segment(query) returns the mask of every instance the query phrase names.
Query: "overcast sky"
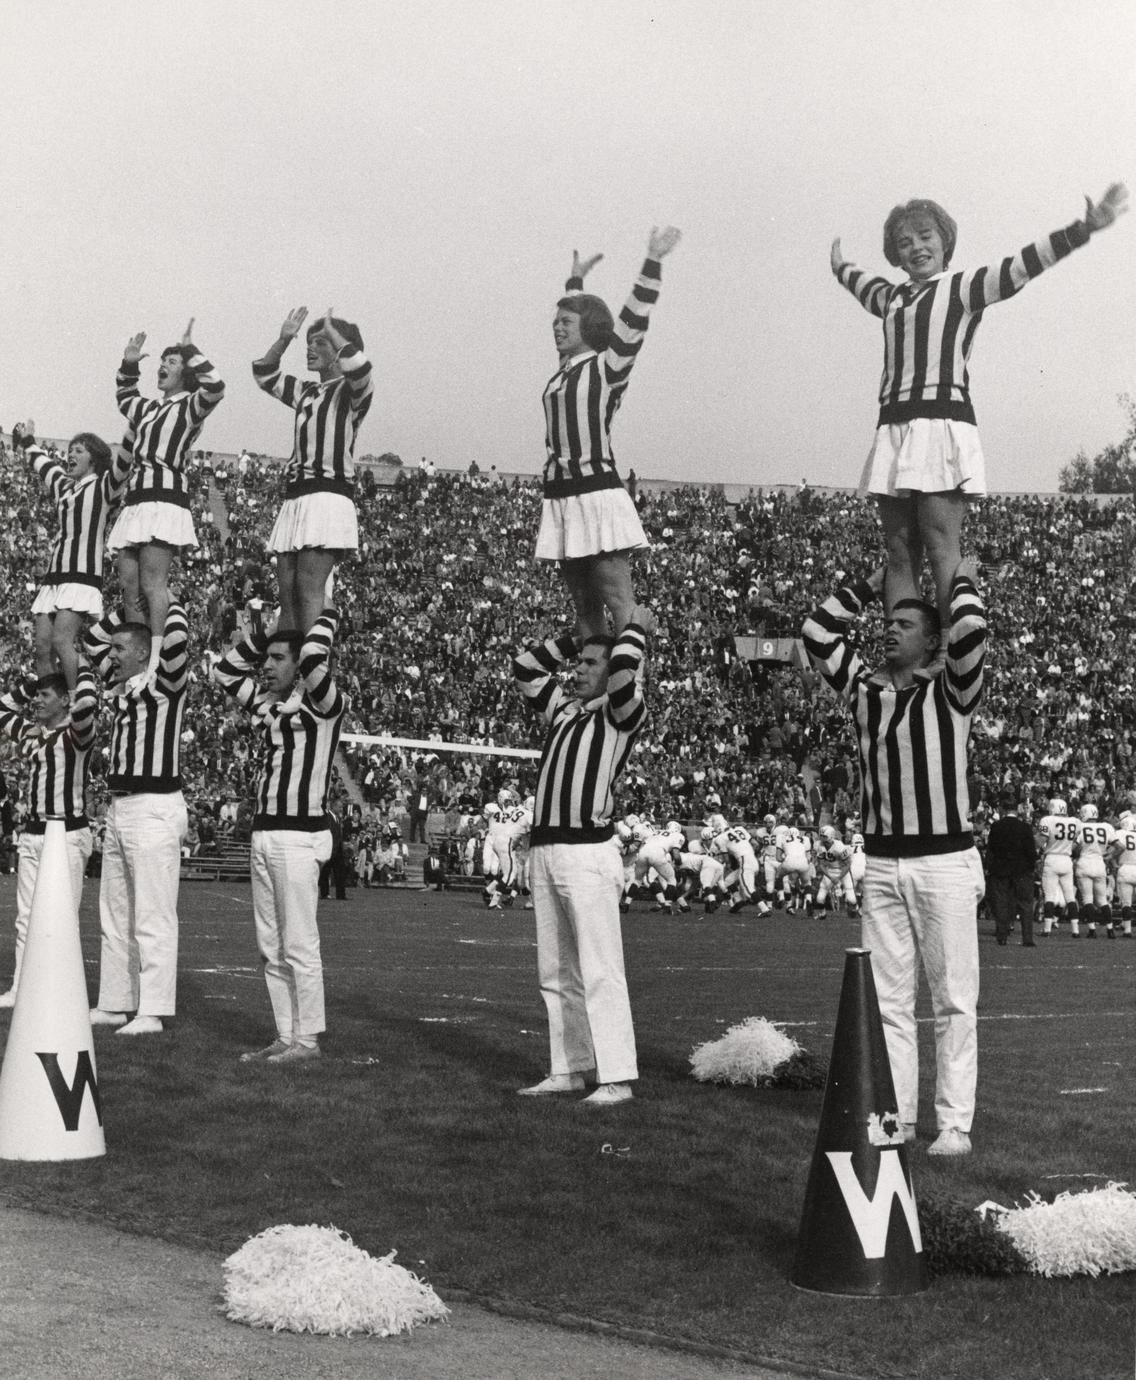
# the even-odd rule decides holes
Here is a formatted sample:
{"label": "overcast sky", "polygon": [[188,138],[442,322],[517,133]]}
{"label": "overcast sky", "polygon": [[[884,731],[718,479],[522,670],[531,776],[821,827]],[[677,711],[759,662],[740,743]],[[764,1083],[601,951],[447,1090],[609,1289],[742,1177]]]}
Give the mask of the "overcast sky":
{"label": "overcast sky", "polygon": [[[541,389],[556,365],[549,324],[574,248],[607,256],[587,282],[617,309],[629,290],[653,224],[678,224],[685,238],[665,264],[661,297],[615,432],[615,452],[623,472],[696,481],[855,483],[871,437],[882,348],[878,325],[830,277],[829,241],[840,234],[847,258],[882,272],[881,224],[893,203],[920,195],[941,201],[960,224],[955,266],[984,264],[1083,214],[1083,198],[1120,179],[1136,185],[1136,7],[1131,0],[966,0],[919,6],[885,0],[800,4],[774,0],[568,0],[204,0],[162,7],[109,0],[4,0],[0,10],[4,199],[0,227],[0,426],[30,414],[44,434],[119,433],[112,378],[128,335],[146,329],[155,354],[197,317],[196,337],[228,382],[228,396],[202,434],[206,448],[290,451],[290,413],[255,389],[249,368],[293,305],[335,309],[359,323],[377,374],[376,399],[357,450],[534,471],[543,460]],[[1117,394],[1136,390],[1136,212],[983,321],[972,359],[972,383],[992,489],[1055,488],[1060,467],[1082,446],[1091,454],[1125,431]],[[143,390],[154,388],[153,358],[144,364]]]}

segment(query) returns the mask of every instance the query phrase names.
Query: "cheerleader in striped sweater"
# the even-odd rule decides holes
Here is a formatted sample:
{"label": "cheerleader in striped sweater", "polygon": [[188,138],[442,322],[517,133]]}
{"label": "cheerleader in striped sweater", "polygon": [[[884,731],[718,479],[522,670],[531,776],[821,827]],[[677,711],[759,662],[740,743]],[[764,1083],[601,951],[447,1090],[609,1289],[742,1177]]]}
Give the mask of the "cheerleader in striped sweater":
{"label": "cheerleader in striped sweater", "polygon": [[198,441],[203,423],[224,397],[225,385],[192,340],[192,318],[179,344],[168,347],[161,354],[157,378],[161,399],[145,399],[137,388],[146,333],[135,334],[127,344],[117,378],[116,405],[135,432],[134,459],[123,508],[111,532],[106,549],[116,554],[126,622],[146,623],[151,631],[151,655],[142,680],[156,676],[170,603],[169,573],[175,551],[198,547],[184,472],[190,451]]}
{"label": "cheerleader in striped sweater", "polygon": [[74,692],[80,665],[76,641],[87,619],[101,619],[105,528],[109,515],[121,497],[132,462],[133,435],[129,431],[122,444],[113,448],[94,433],[80,433],[70,440],[65,464],[36,444],[34,421],[13,427],[14,447],[23,451],[56,505],[58,528],[43,581],[32,606],[36,644],[35,671],[39,679],[61,671],[70,693]]}
{"label": "cheerleader in striped sweater", "polygon": [[636,601],[631,580],[630,551],[649,545],[635,507],[616,470],[610,439],[611,424],[620,405],[648,325],[648,315],[658,296],[662,259],[678,244],[681,232],[671,227],[651,232],[646,260],[617,321],[601,298],[583,292],[584,277],[603,255],[583,260],[575,253],[565,296],[558,301],[552,329],[561,366],[545,386],[546,451],[542,513],[535,554],[538,560],[559,562],[577,613],[580,638],[606,634],[609,609],[616,637],[625,629]]}
{"label": "cheerleader in striped sweater", "polygon": [[[839,282],[872,314],[883,320],[884,358],[877,431],[861,480],[861,494],[872,494],[878,502],[887,550],[886,606],[889,613],[899,599],[918,598],[924,552],[931,567],[942,628],[949,627],[951,581],[960,560],[961,529],[966,502],[986,493],[985,465],[969,391],[968,363],[975,333],[986,307],[1010,298],[1035,277],[1084,244],[1092,234],[1111,225],[1127,208],[1127,191],[1114,183],[1096,204],[1087,198],[1084,218],[1046,236],[996,264],[974,270],[947,272],[955,247],[958,226],[935,201],[915,200],[893,208],[884,225],[884,253],[889,263],[909,275],[902,285],[869,275],[844,259],[839,238],[831,246],[831,267]],[[941,670],[943,651],[929,672]]]}
{"label": "cheerleader in striped sweater", "polygon": [[306,306],[291,311],[272,346],[252,365],[256,384],[296,413],[294,448],[286,473],[285,500],[269,537],[268,550],[276,559],[280,609],[279,628],[304,635],[313,627],[331,593],[330,580],[336,563],[358,550],[358,528],[354,497],[354,447],[358,431],[369,410],[373,391],[372,367],[365,354],[359,327],[334,315],[331,308],[307,330],[307,367],[318,375],[318,381],[303,381],[280,371],[281,357],[308,317]]}

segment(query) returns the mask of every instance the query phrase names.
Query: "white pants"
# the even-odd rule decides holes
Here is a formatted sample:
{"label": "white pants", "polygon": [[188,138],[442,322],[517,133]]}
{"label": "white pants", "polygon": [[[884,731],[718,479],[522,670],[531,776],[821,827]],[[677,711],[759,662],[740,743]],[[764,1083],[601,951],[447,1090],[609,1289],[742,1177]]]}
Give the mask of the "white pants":
{"label": "white pants", "polygon": [[187,812],[181,791],[170,793],[142,793],[112,798],[106,817],[100,897],[101,945],[98,1009],[115,1012],[136,1011],[139,1015],[169,1017],[175,1014],[178,941],[177,907],[182,840],[188,831]]}
{"label": "white pants", "polygon": [[1041,876],[1042,893],[1044,902],[1059,906],[1068,905],[1076,900],[1073,859],[1067,855],[1047,855],[1043,861]]}
{"label": "white pants", "polygon": [[985,890],[981,861],[976,850],[903,859],[868,857],[863,892],[862,944],[869,949],[901,1121],[915,1123],[918,1109],[918,1044],[915,1012],[920,958],[930,987],[935,1022],[936,1074],[935,1110],[938,1129],[956,1128],[969,1133],[973,1122],[977,1076],[977,1038],[976,1013],[979,988],[979,966],[976,910]]}
{"label": "white pants", "polygon": [[621,856],[612,842],[572,844],[555,843],[532,846],[530,857],[530,880],[536,925],[538,974],[548,1016],[552,1075],[575,1073],[595,1068],[598,1083],[625,1082],[638,1078],[634,1032],[624,967],[619,904],[624,881]]}
{"label": "white pants", "polygon": [[278,829],[254,831],[251,843],[251,887],[257,941],[279,1038],[290,1044],[294,1039],[313,1039],[325,1030],[324,986],[317,913],[320,865],[331,857],[333,840],[330,830],[312,832]]}
{"label": "white pants", "polygon": [[[11,989],[15,991],[18,987],[32,903],[45,835],[25,832],[20,837],[18,849],[16,936],[14,967]],[[90,828],[86,828],[65,832],[66,848],[71,889],[77,911],[81,901],[85,869],[92,850],[92,836]]]}

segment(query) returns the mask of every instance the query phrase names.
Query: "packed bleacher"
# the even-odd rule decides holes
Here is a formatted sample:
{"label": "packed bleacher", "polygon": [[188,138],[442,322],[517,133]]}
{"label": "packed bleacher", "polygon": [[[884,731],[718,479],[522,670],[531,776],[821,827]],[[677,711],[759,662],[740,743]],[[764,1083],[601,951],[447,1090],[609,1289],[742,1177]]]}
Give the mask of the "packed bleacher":
{"label": "packed bleacher", "polygon": [[[687,486],[655,492],[641,484],[636,498],[653,548],[635,562],[636,586],[660,617],[650,672],[651,719],[621,783],[621,808],[690,821],[718,807],[729,817],[757,820],[770,811],[839,817],[855,812],[855,768],[846,715],[798,660],[746,662],[735,652],[735,637],[795,638],[806,614],[844,575],[873,565],[881,545],[873,509],[850,494],[759,490],[731,505],[716,487]],[[360,560],[336,575],[343,625],[337,673],[353,704],[344,731],[528,748],[540,740],[511,684],[510,656],[517,643],[565,627],[570,617],[558,573],[530,558],[540,502],[537,483],[415,469],[386,486],[366,474],[359,488]],[[1134,786],[1136,595],[1132,581],[1136,528],[1132,501],[1026,496],[985,500],[965,535],[982,566],[991,626],[988,686],[973,744],[973,800],[979,815],[1003,785],[1038,801],[1055,794],[1111,812]],[[209,681],[208,669],[258,601],[272,605],[274,583],[263,545],[280,500],[280,465],[246,453],[239,464],[198,456],[192,502],[201,547],[175,571],[175,584],[190,612],[194,670],[182,761],[197,851],[248,825],[252,728]],[[529,761],[456,752],[353,746],[344,752],[350,777],[336,786],[345,813],[375,825],[390,818],[410,824],[409,802],[427,792],[433,811],[469,812],[511,783],[524,794],[533,782]],[[5,530],[0,565],[9,595],[0,618],[0,676],[9,681],[28,665],[31,647],[30,602],[50,539],[52,510],[27,464],[6,447],[0,453]],[[17,794],[19,764],[8,761],[4,769]]]}

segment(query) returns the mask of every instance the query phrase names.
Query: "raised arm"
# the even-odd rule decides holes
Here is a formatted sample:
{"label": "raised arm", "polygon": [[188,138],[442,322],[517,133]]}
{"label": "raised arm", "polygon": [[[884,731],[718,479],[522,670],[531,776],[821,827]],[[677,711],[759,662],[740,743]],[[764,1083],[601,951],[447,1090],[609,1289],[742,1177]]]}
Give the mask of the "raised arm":
{"label": "raised arm", "polygon": [[261,357],[253,362],[254,377],[259,386],[279,397],[280,393],[267,385],[266,380],[275,375],[279,376],[279,369],[283,356],[302,328],[308,314],[307,306],[301,306],[292,310],[284,320],[277,337]]}
{"label": "raised arm", "polygon": [[514,657],[512,667],[514,682],[526,700],[530,708],[549,721],[566,696],[556,679],[557,673],[578,654],[578,645],[574,634],[566,633],[541,643],[527,646]]}
{"label": "raised arm", "polygon": [[957,567],[951,586],[949,637],[945,674],[947,694],[961,714],[973,713],[981,697],[987,633],[987,627],[984,608],[977,586],[977,565],[973,558],[965,558]]}
{"label": "raised arm", "polygon": [[841,587],[810,614],[803,625],[802,637],[811,662],[818,672],[835,691],[846,698],[850,698],[853,685],[863,670],[861,658],[848,642],[849,625],[882,591],[886,568],[880,567],[869,576]]}
{"label": "raised arm", "polygon": [[661,275],[661,262],[679,243],[682,234],[677,228],[669,226],[661,230],[655,228],[651,231],[646,258],[630,294],[615,322],[610,342],[604,356],[604,368],[609,385],[625,384],[641,348],[648,327],[650,313],[658,298]]}
{"label": "raised arm", "polygon": [[212,363],[208,360],[192,340],[193,317],[191,318],[180,343],[188,353],[187,366],[193,370],[198,383],[191,396],[190,413],[195,422],[201,422],[216,408],[224,397],[225,386]]}
{"label": "raised arm", "polygon": [[141,395],[138,386],[141,360],[147,357],[142,348],[146,339],[146,332],[139,332],[130,338],[126,345],[116,378],[116,403],[120,412],[126,417],[131,426],[135,426],[149,404]]}
{"label": "raised arm", "polygon": [[835,277],[856,299],[865,310],[877,317],[883,317],[888,299],[895,285],[886,279],[868,274],[843,257],[840,238],[835,238],[832,243],[830,251],[830,266]]}
{"label": "raised arm", "polygon": [[170,603],[165,623],[156,677],[156,685],[166,693],[176,693],[184,689],[188,679],[189,666],[188,649],[188,623],[185,608],[179,601]]}
{"label": "raised arm", "polygon": [[99,706],[98,687],[95,677],[90,667],[83,665],[79,670],[70,699],[71,738],[77,747],[84,750],[91,747],[95,738],[95,729]]}
{"label": "raised arm", "polygon": [[351,407],[356,427],[362,421],[370,407],[373,390],[373,372],[371,364],[364,351],[341,334],[334,325],[334,310],[329,308],[319,328],[335,348],[342,372],[351,394]]}
{"label": "raised arm", "polygon": [[330,657],[334,636],[338,626],[338,612],[333,608],[325,608],[306,636],[299,658],[299,673],[305,688],[306,698],[310,706],[321,718],[333,718],[342,713],[345,707],[344,698],[335,682],[330,669]]}
{"label": "raised arm", "polygon": [[1122,183],[1111,184],[1097,204],[1086,196],[1086,213],[1084,218],[1041,238],[995,265],[986,266],[962,275],[963,297],[972,312],[1008,299],[1016,294],[1033,279],[1087,243],[1091,235],[1111,226],[1127,209],[1127,191]]}
{"label": "raised arm", "polygon": [[632,611],[630,620],[613,647],[608,670],[607,693],[607,712],[612,722],[625,731],[635,731],[640,727],[645,713],[642,680],[640,669],[645,658],[647,637],[655,630],[656,622],[653,612],[645,606],[637,605]]}
{"label": "raised arm", "polygon": [[224,692],[232,697],[246,710],[255,714],[272,699],[260,686],[258,676],[266,658],[268,642],[267,634],[259,631],[229,650],[225,656],[212,667],[211,678]]}

